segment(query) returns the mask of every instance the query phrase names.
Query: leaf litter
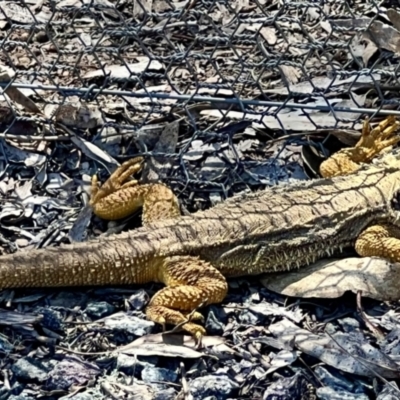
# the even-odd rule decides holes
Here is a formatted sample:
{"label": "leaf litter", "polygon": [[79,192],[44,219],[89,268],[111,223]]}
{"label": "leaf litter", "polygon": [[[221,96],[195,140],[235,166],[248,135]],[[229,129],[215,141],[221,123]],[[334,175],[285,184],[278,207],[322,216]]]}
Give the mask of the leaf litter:
{"label": "leaf litter", "polygon": [[[88,205],[90,178],[96,172],[102,181],[124,160],[140,153],[147,156],[143,181],[162,180],[178,194],[183,208],[191,212],[204,209],[233,195],[307,177],[302,168],[302,150],[306,144],[325,143],[326,135],[333,134],[342,145],[355,143],[361,125],[358,113],[331,112],[328,107],[373,107],[379,100],[388,103],[396,98],[395,85],[389,80],[395,69],[394,57],[398,54],[398,10],[380,8],[380,20],[370,21],[376,10],[356,1],[350,14],[340,2],[308,7],[302,16],[299,8],[258,1],[274,19],[273,25],[259,21],[259,7],[245,1],[214,4],[207,14],[212,23],[202,15],[203,2],[123,2],[64,0],[54,7],[46,1],[6,2],[0,6],[0,32],[4,41],[9,41],[6,55],[0,55],[0,81],[37,85],[38,89],[7,87],[0,99],[0,231],[1,253],[6,253],[87,240],[109,231],[132,228],[141,224],[138,218],[113,224],[94,218]],[[214,305],[203,310],[208,333],[199,349],[190,338],[177,333],[160,333],[160,328],[146,320],[144,312],[148,299],[158,287],[151,284],[138,288],[98,288],[58,290],[21,289],[1,291],[1,316],[0,345],[3,374],[0,396],[31,398],[46,395],[56,398],[128,398],[139,393],[144,398],[171,399],[183,394],[187,398],[329,398],[364,399],[370,397],[399,396],[400,317],[396,306],[388,301],[396,299],[397,274],[393,266],[374,259],[355,278],[352,258],[326,264],[304,279],[302,275],[286,275],[275,281],[245,278],[230,283],[229,295],[222,305]],[[290,97],[304,106],[327,107],[328,111],[291,107],[280,109],[263,105],[235,107],[222,101],[184,104],[176,99],[146,96],[153,93],[198,95],[257,99],[266,96],[279,102]],[[93,92],[85,98],[40,89],[41,85],[83,86],[94,89],[109,88],[136,92],[141,98]],[[123,24],[120,16],[142,19],[141,30],[128,46],[116,41],[115,31]],[[66,34],[43,30],[40,24],[31,32],[23,27],[53,20],[67,29]],[[333,37],[336,45],[317,55],[309,36],[321,42]],[[275,60],[283,54],[296,62],[303,57],[304,63],[264,65],[264,60]],[[333,80],[332,72],[348,69],[353,61],[363,73],[344,73]],[[386,51],[375,71],[364,74],[375,62],[381,48]],[[184,47],[194,45],[194,54],[182,59]],[[210,53],[218,62],[212,64],[199,56]],[[230,47],[217,43],[227,35],[231,37]],[[125,53],[123,59],[114,52],[102,52],[108,47]],[[362,292],[362,310],[354,297]],[[385,89],[385,98],[381,100],[377,85]],[[373,325],[383,336],[370,334]],[[381,286],[368,285],[372,276]],[[358,32],[370,24],[370,34]],[[147,11],[158,16],[143,18]],[[177,51],[171,43],[182,45]],[[25,74],[40,68],[40,73]],[[345,52],[336,44],[344,43]]]}

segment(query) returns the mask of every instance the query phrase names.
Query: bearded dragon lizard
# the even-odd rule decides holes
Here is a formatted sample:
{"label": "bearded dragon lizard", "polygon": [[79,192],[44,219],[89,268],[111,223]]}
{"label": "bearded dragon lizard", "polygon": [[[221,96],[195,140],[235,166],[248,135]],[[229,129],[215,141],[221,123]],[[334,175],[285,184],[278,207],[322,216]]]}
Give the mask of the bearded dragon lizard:
{"label": "bearded dragon lizard", "polygon": [[[400,188],[400,157],[388,152],[400,139],[395,133],[400,125],[394,117],[389,117],[373,129],[365,122],[360,140],[354,147],[341,150],[323,162],[320,168],[322,178],[303,183],[284,184],[251,194],[234,197],[205,211],[200,211],[188,216],[181,216],[177,198],[169,188],[160,183],[142,184],[129,178],[141,169],[141,160],[137,158],[124,162],[99,189],[97,176],[93,176],[91,202],[95,215],[108,220],[115,220],[126,217],[142,207],[143,227],[130,231],[91,241],[0,256],[0,288],[133,284],[143,284],[147,282],[162,282],[166,286],[153,296],[146,310],[147,318],[160,324],[182,325],[183,329],[199,339],[207,332],[198,322],[203,318],[199,312],[191,312],[200,306],[222,302],[227,292],[226,278],[289,270],[305,265],[348,246],[354,246],[359,255],[383,257],[393,261],[400,261],[400,230],[396,225],[398,214],[392,207],[391,201]],[[377,156],[378,162],[370,163]]]}

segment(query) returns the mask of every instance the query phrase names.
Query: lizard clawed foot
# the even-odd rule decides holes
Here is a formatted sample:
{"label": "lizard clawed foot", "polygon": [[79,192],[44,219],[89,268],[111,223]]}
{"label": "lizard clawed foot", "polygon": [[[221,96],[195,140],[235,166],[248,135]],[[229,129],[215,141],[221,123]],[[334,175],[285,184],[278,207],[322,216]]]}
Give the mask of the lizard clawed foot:
{"label": "lizard clawed foot", "polygon": [[321,163],[320,170],[321,175],[326,178],[342,175],[346,175],[356,171],[361,167],[363,163],[369,163],[375,157],[385,150],[390,150],[392,146],[400,141],[400,136],[395,134],[400,125],[395,116],[390,116],[378,124],[375,128],[371,130],[369,120],[365,120],[363,126],[362,134],[360,139],[354,147],[342,149]]}
{"label": "lizard clawed foot", "polygon": [[108,220],[117,220],[131,215],[143,205],[143,196],[147,190],[134,179],[130,177],[141,170],[143,157],[137,157],[125,162],[113,172],[106,182],[99,188],[98,183],[97,175],[92,176],[91,196],[90,203],[95,214],[101,218]]}
{"label": "lizard clawed foot", "polygon": [[105,197],[118,191],[128,186],[133,186],[139,183],[135,180],[128,180],[132,175],[140,171],[142,167],[142,157],[137,157],[132,159],[125,162],[120,166],[113,172],[105,183],[100,187],[98,185],[98,179],[96,173],[92,178],[91,196],[90,203],[92,206],[96,205],[99,201]]}
{"label": "lizard clawed foot", "polygon": [[195,323],[191,322],[197,320],[203,321],[204,317],[200,313],[196,312],[187,314],[161,306],[149,306],[146,310],[146,315],[148,319],[152,321],[162,325],[164,329],[166,325],[172,325],[175,327],[173,331],[178,327],[185,331],[196,338],[196,340],[200,340],[206,334],[206,330],[202,326]]}
{"label": "lizard clawed foot", "polygon": [[368,119],[364,121],[362,135],[359,141],[354,147],[369,149],[370,150],[365,150],[365,159],[361,162],[369,162],[383,150],[386,149],[391,149],[392,146],[400,141],[400,136],[396,136],[394,135],[400,125],[395,116],[390,116],[379,123],[372,131]]}
{"label": "lizard clawed foot", "polygon": [[103,185],[99,188],[96,174],[92,179],[92,193],[90,203],[94,212],[97,216],[106,220],[116,220],[130,216],[136,211],[143,207],[142,220],[143,224],[145,225],[156,220],[179,217],[180,213],[179,202],[173,192],[166,185],[155,183],[141,184],[136,180],[130,177],[142,169],[143,157],[136,157],[124,163],[118,168],[114,172]]}

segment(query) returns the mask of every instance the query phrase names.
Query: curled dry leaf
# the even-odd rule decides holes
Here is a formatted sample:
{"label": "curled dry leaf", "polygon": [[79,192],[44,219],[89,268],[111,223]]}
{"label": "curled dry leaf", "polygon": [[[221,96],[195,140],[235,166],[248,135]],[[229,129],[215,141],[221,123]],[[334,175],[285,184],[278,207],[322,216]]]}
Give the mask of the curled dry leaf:
{"label": "curled dry leaf", "polygon": [[309,298],[309,297],[332,298],[336,298],[341,296],[347,291],[357,292],[362,291],[363,296],[369,297],[381,301],[395,301],[400,299],[400,264],[391,263],[383,259],[367,257],[359,258],[350,258],[334,260],[321,260],[297,271],[272,274],[265,277],[261,280],[262,284],[269,289],[278,293],[289,296]]}

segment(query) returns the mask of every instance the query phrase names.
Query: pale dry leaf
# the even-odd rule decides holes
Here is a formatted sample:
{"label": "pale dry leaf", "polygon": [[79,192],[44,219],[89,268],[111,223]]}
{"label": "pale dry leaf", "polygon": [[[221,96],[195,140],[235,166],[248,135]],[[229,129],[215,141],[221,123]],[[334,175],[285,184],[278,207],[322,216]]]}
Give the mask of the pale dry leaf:
{"label": "pale dry leaf", "polygon": [[398,30],[390,26],[379,21],[374,21],[364,35],[374,42],[379,47],[393,52],[398,55],[400,52],[400,34]]}
{"label": "pale dry leaf", "polygon": [[383,301],[395,301],[400,299],[400,265],[392,263],[386,260],[368,257],[360,258],[355,257],[335,260],[329,260],[325,259],[295,271],[282,273],[271,274],[266,276],[261,279],[262,284],[269,289],[275,292],[288,296],[307,298],[313,297],[328,298],[336,298],[342,296],[345,292],[350,291],[354,293],[361,291],[363,296]]}
{"label": "pale dry leaf", "polygon": [[353,37],[350,45],[352,50],[347,56],[350,61],[353,57],[362,58],[364,67],[368,65],[369,60],[375,53],[378,49],[375,43],[370,40],[362,34],[360,34]]}
{"label": "pale dry leaf", "polygon": [[1,19],[6,18],[18,23],[25,24],[31,24],[35,22],[34,17],[27,7],[23,7],[19,5],[14,2],[6,2],[2,1],[1,7],[2,13],[0,13]]}
{"label": "pale dry leaf", "polygon": [[102,150],[97,146],[90,142],[80,137],[73,135],[71,137],[71,141],[87,156],[97,161],[109,164],[115,168],[119,166],[119,162]]}
{"label": "pale dry leaf", "polygon": [[276,31],[274,28],[268,27],[263,27],[262,29],[261,27],[260,33],[261,35],[268,44],[268,45],[272,46],[276,44],[277,40]]}
{"label": "pale dry leaf", "polygon": [[398,378],[400,374],[397,364],[389,357],[381,351],[371,345],[365,340],[360,340],[360,338],[356,338],[350,334],[338,332],[331,336],[324,334],[314,334],[304,329],[298,327],[288,320],[283,320],[269,326],[270,333],[286,345],[299,350],[341,371],[371,377],[377,374],[387,378]]}
{"label": "pale dry leaf", "polygon": [[289,82],[289,84],[296,84],[299,80],[302,74],[301,70],[298,68],[291,66],[290,66],[283,65],[278,67],[283,75],[286,77],[287,82]]}
{"label": "pale dry leaf", "polygon": [[15,193],[19,200],[23,200],[31,196],[32,196],[32,189],[33,185],[32,181],[26,181],[26,182],[20,185],[15,189]]}
{"label": "pale dry leaf", "polygon": [[284,95],[289,94],[289,90],[295,92],[306,94],[314,93],[315,88],[320,90],[325,91],[329,88],[335,88],[340,87],[344,85],[352,84],[352,89],[354,89],[361,85],[368,83],[379,82],[382,77],[378,74],[372,74],[370,75],[356,76],[352,76],[348,78],[341,80],[337,79],[333,81],[332,78],[324,77],[316,77],[311,80],[311,83],[309,80],[290,85],[288,91],[288,88],[283,86],[275,88],[268,89],[264,89],[264,92],[267,93],[279,94]]}
{"label": "pale dry leaf", "polygon": [[86,73],[82,78],[89,79],[105,76],[109,74],[113,78],[129,78],[132,74],[132,73],[136,74],[144,72],[159,71],[163,69],[163,65],[159,61],[155,60],[151,60],[150,58],[140,57],[140,61],[136,63],[132,63],[124,65],[114,65],[104,66],[104,73],[102,68],[100,69]]}
{"label": "pale dry leaf", "polygon": [[309,16],[311,20],[319,20],[321,17],[320,13],[320,9],[316,7],[309,7],[307,11],[307,13]]}
{"label": "pale dry leaf", "polygon": [[46,156],[39,154],[26,151],[4,142],[3,145],[4,151],[7,156],[9,160],[15,163],[23,163],[27,166],[39,166],[43,165],[46,161]]}
{"label": "pale dry leaf", "polygon": [[[139,338],[127,345],[115,350],[114,352],[132,355],[143,356],[152,356],[152,355],[169,357],[198,358],[202,357],[204,354],[196,350],[195,351],[196,344],[192,336],[158,333],[144,336]],[[205,336],[202,340],[202,344],[204,347],[217,346],[223,344],[225,340],[223,338],[210,336]]]}
{"label": "pale dry leaf", "polygon": [[283,367],[285,367],[291,365],[297,360],[299,355],[298,352],[294,351],[284,350],[282,350],[274,356],[271,360],[270,365],[271,363],[271,367],[266,371],[265,375],[271,374],[273,372]]}
{"label": "pale dry leaf", "polygon": [[[343,100],[335,104],[335,107],[340,108],[355,108],[364,107],[366,98],[366,93],[358,96],[355,92],[351,92],[351,98]],[[346,119],[355,121],[362,116],[362,113],[352,112],[336,111],[335,113],[336,117],[342,119]]]}
{"label": "pale dry leaf", "polygon": [[134,2],[133,17],[136,17],[141,16],[147,13],[152,11],[152,8],[153,0],[141,0],[139,1],[141,2],[137,1]]}
{"label": "pale dry leaf", "polygon": [[262,303],[255,304],[248,307],[248,310],[256,314],[260,314],[264,316],[284,316],[290,320],[298,323],[303,320],[304,316],[299,308],[290,309],[286,309],[276,304],[272,304],[265,302],[260,302]]}
{"label": "pale dry leaf", "polygon": [[[353,123],[338,122],[334,116],[321,112],[309,113],[305,116],[299,109],[291,112],[280,112],[276,115],[265,115],[263,116],[245,113],[237,111],[231,111],[224,113],[217,109],[201,111],[201,115],[209,117],[222,118],[234,120],[241,120],[245,119],[254,121],[252,127],[262,129],[268,128],[273,130],[277,130],[281,131],[283,128],[287,130],[309,132],[313,132],[317,130],[317,126],[335,126],[339,129],[345,129],[350,128],[358,130],[362,128],[362,124],[358,123],[353,126]],[[268,112],[273,112],[272,107]]]}
{"label": "pale dry leaf", "polygon": [[11,326],[29,324],[35,324],[41,321],[44,318],[40,315],[36,315],[9,310],[0,310],[0,325],[5,326]]}
{"label": "pale dry leaf", "polygon": [[24,210],[16,204],[6,202],[8,203],[2,203],[0,211],[0,222],[4,219],[15,219],[20,217],[24,214]]}

